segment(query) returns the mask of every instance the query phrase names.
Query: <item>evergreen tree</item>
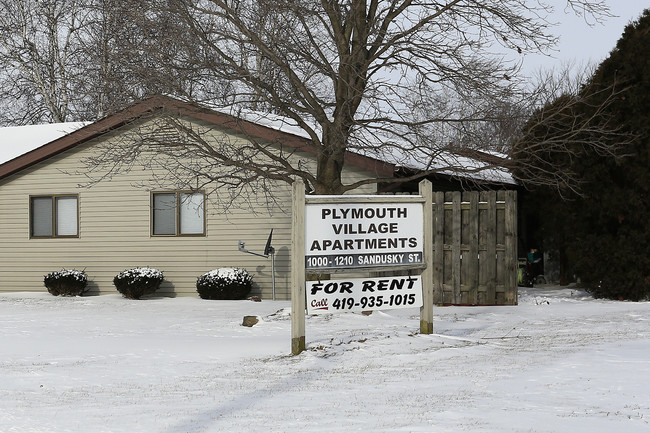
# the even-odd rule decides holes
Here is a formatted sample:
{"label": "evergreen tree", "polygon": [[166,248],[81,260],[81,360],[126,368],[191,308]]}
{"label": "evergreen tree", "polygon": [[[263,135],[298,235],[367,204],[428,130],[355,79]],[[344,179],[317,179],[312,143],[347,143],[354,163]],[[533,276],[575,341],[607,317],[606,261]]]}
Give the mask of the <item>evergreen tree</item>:
{"label": "evergreen tree", "polygon": [[[546,242],[566,255],[577,276],[595,296],[616,299],[641,300],[650,298],[650,78],[650,10],[646,10],[637,21],[628,25],[610,56],[601,63],[581,93],[591,95],[579,110],[581,115],[590,115],[591,107],[599,106],[600,100],[606,93],[598,89],[613,89],[618,95],[597,118],[600,123],[607,122],[610,127],[620,128],[621,137],[632,137],[623,141],[619,157],[606,156],[576,145],[574,157],[570,161],[570,167],[582,181],[581,196],[574,195],[565,201],[559,201],[557,195],[546,191],[539,194],[540,211],[543,215]],[[542,131],[529,132],[527,140],[534,140],[535,134],[548,133],[548,128]]]}

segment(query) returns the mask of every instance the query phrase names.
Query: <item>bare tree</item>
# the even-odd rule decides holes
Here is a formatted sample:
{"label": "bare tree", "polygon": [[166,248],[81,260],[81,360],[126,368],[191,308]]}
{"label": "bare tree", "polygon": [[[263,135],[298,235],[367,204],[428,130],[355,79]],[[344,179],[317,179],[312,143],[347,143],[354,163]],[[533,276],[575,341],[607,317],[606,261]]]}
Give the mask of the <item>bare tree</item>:
{"label": "bare tree", "polygon": [[573,161],[588,153],[614,159],[625,157],[624,149],[635,137],[616,117],[615,111],[610,107],[625,98],[625,92],[629,90],[629,83],[622,81],[603,85],[595,81],[594,67],[589,65],[580,69],[567,65],[558,70],[540,71],[537,77],[537,86],[532,93],[525,110],[528,114],[509,147],[507,163],[526,187],[548,187],[563,196],[582,195],[581,188],[583,181],[575,169]]}
{"label": "bare tree", "polygon": [[[347,150],[418,168],[417,177],[439,171],[470,172],[495,168],[496,160],[468,166],[449,156],[468,143],[457,138],[477,125],[486,125],[504,117],[509,102],[522,95],[518,72],[520,53],[549,50],[555,40],[544,17],[551,9],[542,2],[457,0],[453,1],[368,0],[161,0],[158,5],[174,17],[169,31],[180,36],[191,35],[176,42],[192,57],[166,65],[177,74],[204,78],[192,83],[190,100],[200,103],[224,102],[235,106],[256,108],[279,114],[300,129],[317,150],[317,168],[315,173],[289,162],[260,142],[240,154],[216,151],[204,156],[210,160],[208,177],[231,187],[270,177],[287,181],[296,176],[301,177],[318,193],[339,193],[385,179],[368,179],[345,185],[341,177]],[[609,14],[603,1],[567,1],[575,11],[598,19]],[[188,142],[187,149],[218,146],[203,139],[201,134],[184,130],[180,132]],[[142,140],[141,151],[165,144],[164,140]],[[229,87],[214,87],[214,83],[228,81]],[[138,154],[131,148],[128,155]]]}
{"label": "bare tree", "polygon": [[[342,193],[365,184],[411,180],[437,172],[473,175],[509,168],[529,185],[544,185],[576,193],[581,182],[568,163],[585,149],[616,157],[619,146],[629,140],[608,120],[606,107],[618,97],[623,85],[582,87],[589,78],[541,77],[539,87],[531,91],[519,74],[521,55],[531,51],[544,52],[553,46],[552,26],[542,18],[551,10],[544,2],[455,0],[446,2],[395,0],[0,0],[0,122],[18,124],[95,119],[151,93],[167,93],[248,120],[268,122],[271,114],[310,141],[318,162],[315,169],[296,156],[296,149],[251,138],[246,146],[216,139],[206,128],[167,117],[166,122],[88,161],[90,170],[103,169],[92,181],[133,167],[137,159],[149,167],[174,167],[163,181],[189,188],[224,187],[234,195],[253,197],[261,191],[272,194],[272,184],[300,177],[318,194]],[[375,177],[344,184],[342,173],[347,152],[359,153],[408,168],[399,179]],[[574,12],[597,21],[610,14],[603,1],[568,0],[566,5]]]}
{"label": "bare tree", "polygon": [[128,20],[124,18],[125,4],[119,0],[0,0],[0,58],[3,67],[0,76],[0,94],[3,104],[4,124],[22,124],[76,120],[91,120],[102,116],[108,111],[133,101],[133,96],[141,88],[124,79],[125,75],[118,66],[119,52],[122,46],[121,37]]}
{"label": "bare tree", "polygon": [[78,92],[93,102],[89,105],[97,110],[96,116],[101,117],[148,95],[155,94],[181,94],[190,96],[194,94],[194,82],[203,78],[191,75],[191,70],[186,66],[189,61],[199,61],[201,57],[195,37],[180,23],[176,22],[165,0],[86,0],[86,6],[90,16],[81,38],[88,65],[88,70],[95,79],[85,81],[85,86]]}
{"label": "bare tree", "polygon": [[76,89],[78,93],[84,100],[84,117],[90,119],[103,117],[107,113],[120,108],[131,102],[138,91],[138,87],[125,78],[129,77],[120,66],[119,60],[122,49],[122,37],[128,22],[125,16],[128,9],[125,3],[119,0],[87,0],[85,5],[87,12],[87,20],[79,38],[85,58],[85,70],[86,80],[81,80],[76,83]]}
{"label": "bare tree", "polygon": [[16,123],[20,124],[76,120],[71,115],[75,101],[73,83],[79,79],[80,55],[78,37],[86,13],[81,0],[55,0],[49,1],[27,0],[0,0],[0,97],[6,106],[3,110],[4,123]]}
{"label": "bare tree", "polygon": [[181,51],[185,48],[193,50],[195,46],[185,34],[183,45],[175,42],[182,38],[174,31],[183,31],[180,25],[169,25],[173,19],[165,2],[160,0],[144,0],[137,2],[126,0],[0,0],[0,102],[2,106],[0,121],[5,124],[23,124],[97,119],[151,93],[175,93],[192,94],[192,78],[183,67],[183,62],[198,55]]}
{"label": "bare tree", "polygon": [[[520,94],[501,101],[486,101],[485,118],[471,122],[460,122],[454,125],[452,130],[446,132],[452,152],[471,157],[509,169],[526,187],[546,186],[562,194],[580,194],[581,180],[570,162],[588,152],[595,152],[600,155],[615,158],[623,157],[622,149],[633,137],[614,121],[609,105],[619,101],[628,85],[623,82],[598,87],[593,81],[594,65],[578,66],[568,62],[556,69],[537,71],[531,83]],[[472,101],[457,101],[460,112],[472,112]]]}

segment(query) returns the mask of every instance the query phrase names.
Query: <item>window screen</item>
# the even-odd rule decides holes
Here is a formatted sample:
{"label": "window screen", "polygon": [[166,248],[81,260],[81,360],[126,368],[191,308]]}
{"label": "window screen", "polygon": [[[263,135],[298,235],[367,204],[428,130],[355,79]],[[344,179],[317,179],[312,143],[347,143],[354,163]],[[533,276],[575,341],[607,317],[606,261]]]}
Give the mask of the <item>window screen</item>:
{"label": "window screen", "polygon": [[77,235],[78,220],[77,207],[77,197],[55,197],[56,209],[56,236],[73,236]]}
{"label": "window screen", "polygon": [[202,234],[204,231],[204,212],[203,193],[180,193],[180,234]]}
{"label": "window screen", "polygon": [[176,235],[176,193],[157,193],[153,195],[154,214],[153,215],[153,235]]}
{"label": "window screen", "polygon": [[31,197],[30,208],[30,235],[33,237],[53,237],[78,236],[78,196],[54,196],[41,196]]}
{"label": "window screen", "polygon": [[36,237],[43,236],[53,236],[53,216],[52,197],[33,197],[31,205],[31,235]]}

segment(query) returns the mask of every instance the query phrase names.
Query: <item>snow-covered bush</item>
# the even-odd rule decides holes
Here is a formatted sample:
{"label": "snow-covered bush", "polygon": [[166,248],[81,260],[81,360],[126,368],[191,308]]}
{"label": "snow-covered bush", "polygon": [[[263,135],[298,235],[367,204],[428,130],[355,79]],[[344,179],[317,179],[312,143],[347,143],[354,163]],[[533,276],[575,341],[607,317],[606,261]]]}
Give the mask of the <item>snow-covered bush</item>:
{"label": "snow-covered bush", "polygon": [[160,286],[164,278],[163,273],[157,269],[146,267],[140,267],[123,271],[114,277],[113,283],[117,289],[125,298],[134,299],[139,299],[143,296],[154,293]]}
{"label": "snow-covered bush", "polygon": [[87,281],[87,276],[84,271],[72,270],[62,269],[64,270],[52,272],[44,276],[44,284],[50,294],[57,296],[78,296],[82,294],[86,291]]}
{"label": "snow-covered bush", "polygon": [[225,300],[233,300],[245,298],[252,288],[252,278],[245,269],[237,268],[229,268],[220,268],[209,272],[198,277],[196,285],[198,294],[202,299]]}

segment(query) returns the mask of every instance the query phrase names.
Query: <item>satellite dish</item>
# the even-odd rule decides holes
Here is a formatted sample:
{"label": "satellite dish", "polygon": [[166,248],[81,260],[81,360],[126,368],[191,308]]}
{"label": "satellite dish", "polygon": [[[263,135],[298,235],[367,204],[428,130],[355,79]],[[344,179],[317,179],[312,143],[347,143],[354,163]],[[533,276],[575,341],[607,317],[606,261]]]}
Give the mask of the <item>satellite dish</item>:
{"label": "satellite dish", "polygon": [[273,247],[271,245],[273,230],[274,229],[271,229],[264,251],[263,255],[267,256],[273,253],[274,251]]}
{"label": "satellite dish", "polygon": [[245,249],[245,242],[240,240],[238,242],[238,250],[241,252],[250,254],[266,258],[270,255],[272,260],[271,263],[272,287],[273,300],[275,300],[275,249],[271,246],[273,230],[272,228],[268,237],[264,251],[264,253],[262,254]]}

